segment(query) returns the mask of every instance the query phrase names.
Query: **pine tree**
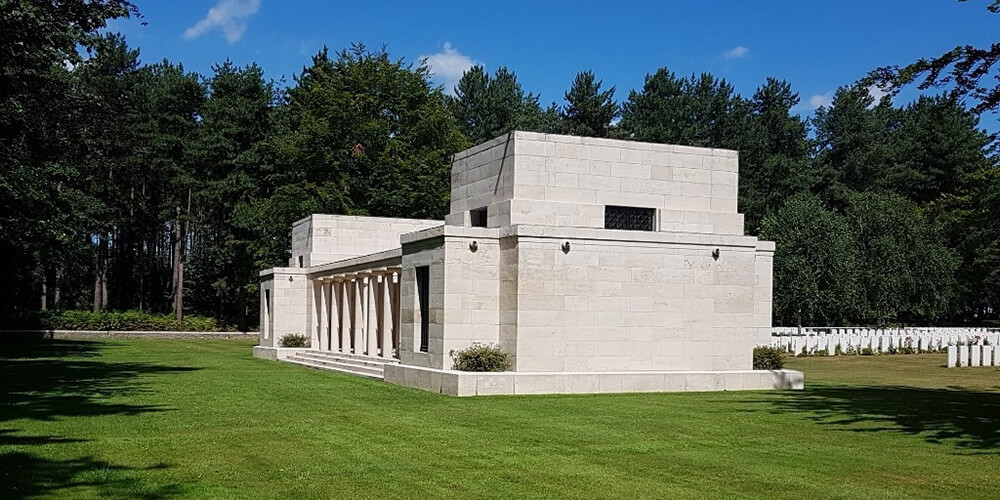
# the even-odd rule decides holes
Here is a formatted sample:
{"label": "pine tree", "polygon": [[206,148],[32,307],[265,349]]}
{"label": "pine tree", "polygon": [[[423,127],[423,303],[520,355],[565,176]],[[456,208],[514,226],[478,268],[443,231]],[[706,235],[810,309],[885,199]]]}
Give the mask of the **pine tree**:
{"label": "pine tree", "polygon": [[584,71],[577,74],[570,89],[565,94],[566,104],[561,113],[562,121],[562,128],[569,134],[593,137],[606,137],[614,119],[619,116],[619,106],[614,100],[615,86],[601,92],[602,81],[596,79],[592,71]]}
{"label": "pine tree", "polygon": [[455,87],[455,96],[448,98],[448,109],[469,141],[474,144],[484,142],[504,134],[512,130],[549,131],[554,128],[551,116],[541,110],[538,96],[524,92],[515,73],[504,67],[498,68],[492,77],[479,65],[468,69]]}

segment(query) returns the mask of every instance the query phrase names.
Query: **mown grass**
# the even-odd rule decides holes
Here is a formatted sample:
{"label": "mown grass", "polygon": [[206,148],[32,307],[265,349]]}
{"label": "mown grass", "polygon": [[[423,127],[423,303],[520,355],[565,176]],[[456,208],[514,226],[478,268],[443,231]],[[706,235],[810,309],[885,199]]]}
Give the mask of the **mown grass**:
{"label": "mown grass", "polygon": [[115,498],[706,498],[888,498],[993,497],[1000,461],[1000,372],[991,368],[945,369],[940,355],[794,359],[790,367],[807,372],[807,391],[781,392],[453,398],[250,357],[250,344],[242,341],[66,340],[0,348],[0,497]]}

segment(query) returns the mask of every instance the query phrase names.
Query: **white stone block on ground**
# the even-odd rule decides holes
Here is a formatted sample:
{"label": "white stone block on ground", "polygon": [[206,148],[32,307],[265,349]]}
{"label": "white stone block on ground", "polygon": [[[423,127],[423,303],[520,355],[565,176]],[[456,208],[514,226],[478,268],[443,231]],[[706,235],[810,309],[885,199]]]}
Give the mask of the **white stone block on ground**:
{"label": "white stone block on ground", "polygon": [[958,354],[958,350],[956,346],[950,345],[947,348],[947,367],[951,368],[957,366]]}
{"label": "white stone block on ground", "polygon": [[958,362],[960,366],[965,367],[969,366],[969,346],[965,345],[961,345],[963,346],[958,346]]}
{"label": "white stone block on ground", "polygon": [[994,354],[994,350],[993,346],[982,346],[982,351],[981,366],[994,366],[993,362]]}
{"label": "white stone block on ground", "polygon": [[975,367],[982,366],[981,358],[982,350],[982,346],[977,345],[970,346],[970,365]]}

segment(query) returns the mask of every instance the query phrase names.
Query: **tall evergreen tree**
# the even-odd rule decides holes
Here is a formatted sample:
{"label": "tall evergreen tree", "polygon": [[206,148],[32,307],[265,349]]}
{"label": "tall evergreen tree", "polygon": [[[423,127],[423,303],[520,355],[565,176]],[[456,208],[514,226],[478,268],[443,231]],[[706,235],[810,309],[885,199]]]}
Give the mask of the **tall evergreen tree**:
{"label": "tall evergreen tree", "polygon": [[197,74],[185,72],[182,65],[163,62],[142,68],[140,77],[143,103],[143,120],[139,125],[140,139],[144,147],[138,148],[136,159],[146,165],[150,174],[145,180],[150,191],[158,191],[160,218],[169,227],[170,309],[180,320],[183,316],[184,272],[196,192],[200,191],[203,178],[202,166],[197,163],[197,129],[200,110],[205,98],[205,89]]}
{"label": "tall evergreen tree", "polygon": [[562,111],[562,128],[569,134],[594,137],[606,137],[613,121],[619,114],[619,106],[614,100],[615,86],[603,91],[601,89],[603,81],[597,80],[592,71],[584,71],[577,74],[571,87],[565,94],[566,104]]}
{"label": "tall evergreen tree", "polygon": [[492,78],[481,65],[477,65],[466,71],[455,88],[455,96],[448,98],[448,108],[461,130],[472,144],[476,144],[492,139],[515,129],[539,131],[548,131],[552,127],[551,116],[542,111],[537,95],[524,92],[514,73],[505,67],[498,68]]}
{"label": "tall evergreen tree", "polygon": [[896,161],[900,166],[889,171],[893,176],[888,179],[888,188],[921,205],[931,202],[943,195],[954,193],[959,189],[969,175],[991,165],[987,152],[990,141],[989,135],[978,128],[978,118],[947,96],[930,97],[921,95],[916,101],[906,106],[902,110],[898,128],[892,132],[897,153]]}
{"label": "tall evergreen tree", "polygon": [[814,182],[809,154],[810,146],[807,135],[807,126],[804,120],[791,112],[799,102],[799,95],[793,92],[787,82],[768,78],[766,83],[757,89],[751,101],[752,116],[744,147],[740,152],[740,211],[745,214],[747,228],[753,234],[765,215],[774,211],[795,194],[808,192]]}
{"label": "tall evergreen tree", "polygon": [[622,104],[622,117],[620,128],[625,137],[640,141],[735,149],[740,150],[746,142],[750,118],[750,104],[735,92],[732,85],[709,74],[680,78],[665,68],[661,68],[651,75],[647,75],[641,91],[631,91],[626,102]]}
{"label": "tall evergreen tree", "polygon": [[128,307],[136,272],[129,246],[135,241],[131,222],[134,217],[136,200],[132,185],[138,174],[137,164],[129,161],[136,137],[133,126],[137,108],[135,85],[138,64],[138,50],[130,49],[122,35],[108,34],[98,41],[94,57],[79,64],[73,72],[80,98],[81,106],[89,121],[80,131],[76,155],[77,163],[84,171],[89,181],[88,192],[100,202],[101,210],[87,234],[80,236],[86,242],[95,242],[93,253],[93,307],[96,312],[111,306]]}
{"label": "tall evergreen tree", "polygon": [[251,202],[259,197],[266,179],[262,166],[260,146],[272,131],[272,107],[277,96],[273,83],[264,79],[263,70],[255,64],[240,68],[228,60],[212,68],[214,73],[207,81],[209,96],[201,110],[196,154],[204,184],[196,195],[198,210],[196,214],[197,243],[191,255],[192,309],[210,313],[219,318],[233,320],[242,328],[247,327],[250,311],[255,311],[256,301],[248,300],[249,293],[256,291],[257,280],[251,246],[255,233],[234,223],[237,207]]}
{"label": "tall evergreen tree", "polygon": [[899,121],[899,112],[891,106],[888,98],[876,103],[866,87],[857,85],[849,87],[841,87],[835,92],[831,106],[819,108],[813,120],[816,131],[817,160],[820,177],[819,188],[827,202],[837,207],[844,207],[852,193],[874,190],[879,191],[892,190],[892,180],[899,175],[891,170],[898,168],[891,132]]}

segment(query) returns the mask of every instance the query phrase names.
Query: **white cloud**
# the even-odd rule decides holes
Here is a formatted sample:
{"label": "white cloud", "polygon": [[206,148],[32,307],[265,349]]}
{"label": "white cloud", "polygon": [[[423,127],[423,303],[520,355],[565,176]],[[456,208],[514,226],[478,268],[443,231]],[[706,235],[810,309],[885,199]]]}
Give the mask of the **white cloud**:
{"label": "white cloud", "polygon": [[[833,102],[834,91],[829,91],[822,94],[815,94],[810,96],[802,108],[810,110],[815,110],[822,106],[828,108],[832,106]],[[881,101],[882,97],[889,95],[889,92],[873,85],[867,88],[868,94],[872,97],[874,101],[868,108],[874,107]]]}
{"label": "white cloud", "polygon": [[194,39],[215,28],[220,29],[228,43],[233,44],[241,39],[247,28],[247,18],[256,13],[260,6],[260,0],[219,0],[217,4],[210,9],[205,17],[186,30],[183,35],[185,39]]}
{"label": "white cloud", "polygon": [[440,83],[444,85],[444,89],[447,94],[453,94],[455,86],[461,78],[465,71],[478,63],[473,59],[461,53],[450,44],[446,42],[443,47],[443,51],[435,54],[420,56],[420,59],[424,60],[428,68]]}
{"label": "white cloud", "polygon": [[884,90],[876,85],[872,85],[867,88],[869,94],[874,100],[872,107],[878,105],[883,97],[889,95],[889,92]]}
{"label": "white cloud", "polygon": [[814,94],[807,99],[808,108],[814,110],[820,107],[825,107],[829,108],[833,102],[833,91],[829,91],[823,94]]}
{"label": "white cloud", "polygon": [[725,59],[736,59],[745,57],[749,55],[750,51],[747,47],[741,46],[737,46],[728,51],[724,52],[721,56]]}

